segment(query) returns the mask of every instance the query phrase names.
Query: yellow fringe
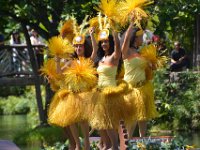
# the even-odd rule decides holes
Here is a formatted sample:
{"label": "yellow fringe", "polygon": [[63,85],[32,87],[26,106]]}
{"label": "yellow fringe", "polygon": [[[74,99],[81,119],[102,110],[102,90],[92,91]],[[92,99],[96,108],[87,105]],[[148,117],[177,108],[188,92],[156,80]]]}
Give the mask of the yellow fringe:
{"label": "yellow fringe", "polygon": [[119,120],[124,120],[129,123],[132,118],[134,110],[133,109],[132,102],[124,99],[124,94],[128,93],[128,85],[127,83],[123,81],[116,87],[110,87],[100,90],[96,90],[93,95],[91,107],[91,112],[93,112],[89,117],[89,122],[92,128],[99,129],[97,130],[108,129],[117,129],[119,125]]}
{"label": "yellow fringe", "polygon": [[102,93],[105,95],[110,96],[114,95],[123,94],[127,92],[128,92],[128,84],[124,81],[123,80],[121,81],[120,82],[117,87],[106,87],[102,89]]}
{"label": "yellow fringe", "polygon": [[86,121],[88,120],[88,116],[92,113],[88,111],[92,109],[88,108],[90,107],[90,99],[91,101],[92,93],[90,92],[74,93],[67,91],[69,90],[61,89],[63,90],[59,90],[55,95],[50,105],[48,113],[48,122],[51,124],[57,125],[63,127],[82,121]]}
{"label": "yellow fringe", "polygon": [[130,101],[131,101],[133,108],[131,108],[135,110],[135,112],[132,117],[132,120],[149,120],[158,117],[158,112],[157,112],[154,100],[154,96],[153,85],[151,81],[148,81],[146,84],[141,87],[137,88],[132,87],[131,85],[129,86],[132,90],[133,91],[123,97],[127,100]]}

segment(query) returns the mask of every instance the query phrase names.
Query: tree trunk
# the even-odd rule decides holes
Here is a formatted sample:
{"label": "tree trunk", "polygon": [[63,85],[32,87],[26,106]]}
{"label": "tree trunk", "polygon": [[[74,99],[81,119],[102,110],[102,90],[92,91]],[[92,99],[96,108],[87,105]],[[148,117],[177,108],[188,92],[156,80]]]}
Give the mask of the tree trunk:
{"label": "tree trunk", "polygon": [[25,24],[21,23],[24,33],[27,45],[28,51],[30,58],[31,65],[33,70],[35,80],[35,84],[36,96],[38,111],[39,113],[40,125],[41,125],[47,122],[47,118],[45,116],[43,106],[41,93],[40,82],[41,84],[40,79],[40,77],[38,73],[38,66],[36,58],[31,44],[30,37],[29,35]]}
{"label": "tree trunk", "polygon": [[54,94],[54,93],[51,89],[49,83],[45,86],[46,97],[45,98],[45,108],[44,113],[46,118],[48,118],[47,114],[49,105]]}

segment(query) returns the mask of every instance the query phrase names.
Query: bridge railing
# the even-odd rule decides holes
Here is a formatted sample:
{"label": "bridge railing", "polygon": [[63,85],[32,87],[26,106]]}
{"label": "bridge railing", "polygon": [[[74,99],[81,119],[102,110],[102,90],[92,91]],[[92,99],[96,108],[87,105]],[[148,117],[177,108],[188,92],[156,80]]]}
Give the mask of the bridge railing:
{"label": "bridge railing", "polygon": [[[16,44],[14,45],[8,45],[0,46],[0,77],[9,76],[28,75],[32,75],[33,73],[32,66],[31,68],[30,58],[28,52],[27,45]],[[46,47],[44,46],[46,45],[33,45],[33,47],[34,55],[37,61],[37,62],[39,69],[43,62],[43,52]]]}

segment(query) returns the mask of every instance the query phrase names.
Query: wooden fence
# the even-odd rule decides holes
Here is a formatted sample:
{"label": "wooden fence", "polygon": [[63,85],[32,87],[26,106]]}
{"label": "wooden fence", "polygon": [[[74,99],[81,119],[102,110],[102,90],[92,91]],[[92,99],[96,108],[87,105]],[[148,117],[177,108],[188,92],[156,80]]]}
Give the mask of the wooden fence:
{"label": "wooden fence", "polygon": [[[0,46],[0,85],[25,85],[34,84],[33,78],[34,80],[33,70],[30,62],[30,58],[28,52],[27,45],[22,45],[16,44],[18,45],[8,45]],[[37,61],[36,63],[38,66],[39,69],[43,63],[44,56],[43,54],[45,48],[47,48],[43,45],[34,45],[33,48],[35,60]]]}

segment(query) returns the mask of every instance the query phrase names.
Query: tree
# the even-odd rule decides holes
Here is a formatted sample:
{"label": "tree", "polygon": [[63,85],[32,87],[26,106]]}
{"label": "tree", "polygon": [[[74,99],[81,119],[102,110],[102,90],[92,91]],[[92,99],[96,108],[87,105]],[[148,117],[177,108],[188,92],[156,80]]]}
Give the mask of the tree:
{"label": "tree", "polygon": [[193,45],[195,28],[195,21],[196,17],[200,11],[200,0],[190,0],[192,1],[184,0],[164,0],[166,1],[157,0],[155,5],[151,8],[150,12],[152,13],[154,17],[154,21],[156,24],[156,33],[162,36],[166,39],[171,43],[175,40],[180,40],[180,42],[187,48],[185,49],[191,50],[193,49]]}

